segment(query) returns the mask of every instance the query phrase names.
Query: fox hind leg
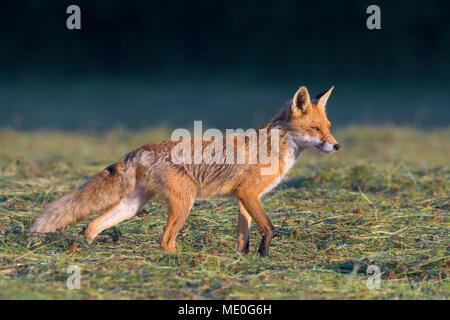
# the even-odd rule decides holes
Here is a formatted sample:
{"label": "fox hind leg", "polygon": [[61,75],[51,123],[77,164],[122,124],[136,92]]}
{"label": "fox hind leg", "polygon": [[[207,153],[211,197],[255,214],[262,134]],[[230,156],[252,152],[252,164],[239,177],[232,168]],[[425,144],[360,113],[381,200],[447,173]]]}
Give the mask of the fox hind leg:
{"label": "fox hind leg", "polygon": [[178,198],[170,197],[167,199],[168,207],[168,218],[167,222],[161,241],[161,247],[166,251],[172,253],[176,251],[175,246],[176,237],[188,218],[191,209],[194,202],[194,195],[189,196],[187,192],[182,199]]}
{"label": "fox hind leg", "polygon": [[117,204],[111,207],[101,215],[91,222],[88,226],[85,231],[85,236],[92,241],[96,236],[104,230],[134,216],[150,198],[150,194],[144,190],[137,187],[131,194],[124,198]]}

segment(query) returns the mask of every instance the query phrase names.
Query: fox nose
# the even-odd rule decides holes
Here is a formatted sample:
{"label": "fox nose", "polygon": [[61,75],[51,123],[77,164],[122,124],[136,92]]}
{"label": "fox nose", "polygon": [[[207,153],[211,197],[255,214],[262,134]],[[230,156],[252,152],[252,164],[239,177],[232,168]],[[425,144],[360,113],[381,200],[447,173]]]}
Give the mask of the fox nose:
{"label": "fox nose", "polygon": [[334,150],[336,151],[340,149],[340,144],[334,144],[333,147]]}

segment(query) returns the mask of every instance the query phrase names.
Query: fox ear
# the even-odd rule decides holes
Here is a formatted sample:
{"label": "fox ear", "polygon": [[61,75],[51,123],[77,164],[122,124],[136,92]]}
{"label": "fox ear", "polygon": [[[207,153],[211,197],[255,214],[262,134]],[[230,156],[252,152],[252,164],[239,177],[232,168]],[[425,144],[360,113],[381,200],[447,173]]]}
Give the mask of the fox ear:
{"label": "fox ear", "polygon": [[302,113],[306,113],[307,109],[310,105],[311,102],[309,93],[306,87],[305,86],[301,86],[294,95],[291,108],[292,112],[296,113],[300,112]]}
{"label": "fox ear", "polygon": [[332,91],[333,91],[334,87],[333,85],[331,88],[324,92],[316,96],[315,99],[317,101],[317,105],[321,106],[321,107],[325,108],[327,101],[330,96]]}

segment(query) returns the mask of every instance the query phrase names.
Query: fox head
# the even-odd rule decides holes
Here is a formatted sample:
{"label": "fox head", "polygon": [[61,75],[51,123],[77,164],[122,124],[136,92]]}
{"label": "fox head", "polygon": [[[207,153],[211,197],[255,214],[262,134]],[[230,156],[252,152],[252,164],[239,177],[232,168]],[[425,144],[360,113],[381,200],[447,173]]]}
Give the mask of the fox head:
{"label": "fox head", "polygon": [[285,117],[288,129],[295,141],[299,146],[314,148],[326,153],[331,153],[339,150],[340,145],[333,136],[330,131],[331,124],[326,115],[326,103],[334,87],[333,87],[311,100],[307,87],[303,86],[298,89],[293,98],[292,103],[288,109]]}

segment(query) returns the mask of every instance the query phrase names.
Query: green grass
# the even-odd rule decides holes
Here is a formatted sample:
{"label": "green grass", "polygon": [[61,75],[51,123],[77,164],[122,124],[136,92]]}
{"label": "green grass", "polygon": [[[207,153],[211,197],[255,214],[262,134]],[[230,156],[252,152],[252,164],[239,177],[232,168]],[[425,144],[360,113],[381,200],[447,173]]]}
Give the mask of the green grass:
{"label": "green grass", "polygon": [[[310,150],[300,159],[286,181],[264,198],[263,203],[277,231],[268,257],[262,258],[255,253],[261,236],[255,225],[251,234],[250,255],[239,255],[234,251],[237,206],[233,200],[224,198],[197,202],[178,238],[178,254],[165,254],[158,245],[166,219],[165,204],[156,199],[149,202],[138,216],[102,233],[92,245],[79,234],[92,217],[57,234],[36,235],[27,232],[32,220],[40,214],[46,204],[65,192],[83,183],[88,177],[119,159],[123,154],[145,143],[168,137],[170,132],[163,128],[137,132],[113,131],[101,135],[47,131],[27,133],[10,130],[0,130],[0,299],[9,299],[271,299],[448,299],[450,261],[448,208],[449,204],[449,179],[450,129],[423,130],[385,126],[381,127],[349,127],[338,130],[335,135],[344,147],[337,154],[327,155]],[[67,267],[75,264],[81,269],[81,290],[70,290],[66,288]],[[371,264],[381,269],[381,288],[368,289],[366,269]]]}

